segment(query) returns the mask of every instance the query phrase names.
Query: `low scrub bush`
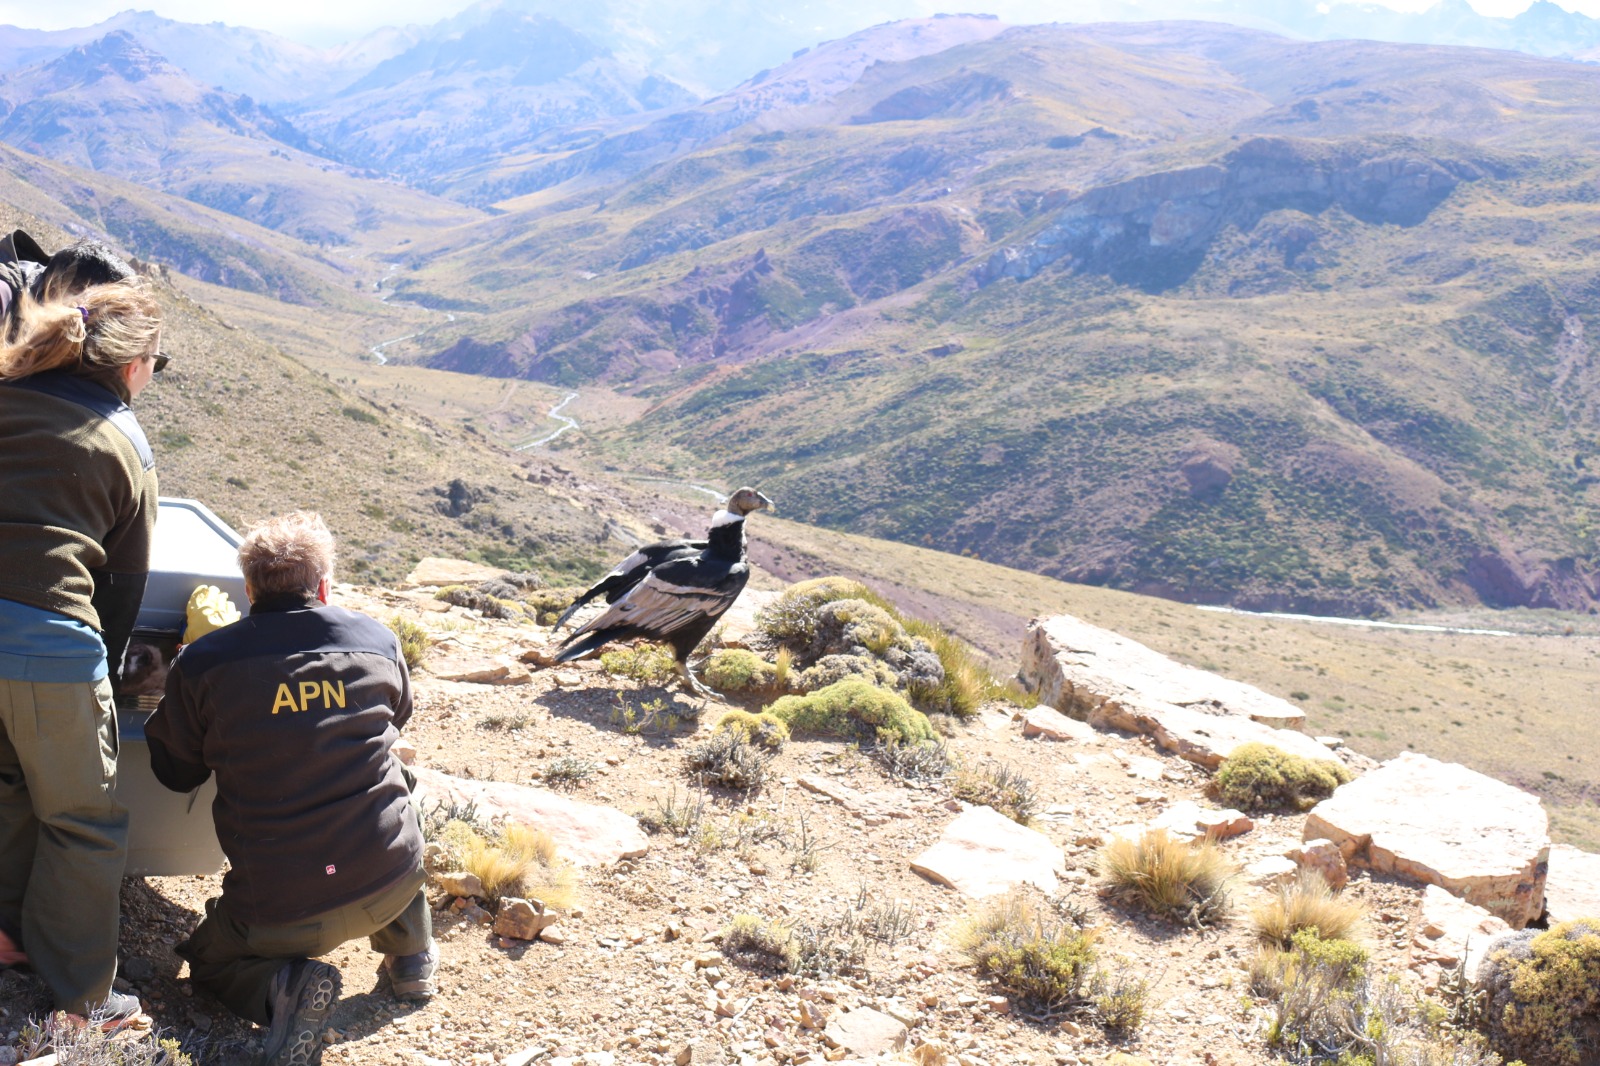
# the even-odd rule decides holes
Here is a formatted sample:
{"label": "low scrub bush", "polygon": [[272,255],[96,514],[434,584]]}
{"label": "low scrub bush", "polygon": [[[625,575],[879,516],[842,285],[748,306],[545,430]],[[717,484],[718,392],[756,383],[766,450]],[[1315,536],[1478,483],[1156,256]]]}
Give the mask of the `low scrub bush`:
{"label": "low scrub bush", "polygon": [[720,732],[737,734],[752,742],[774,751],[779,750],[788,742],[790,735],[789,727],[779,718],[767,711],[756,713],[734,710],[725,713],[718,721],[715,728]]}
{"label": "low scrub bush", "polygon": [[725,955],[747,963],[753,962],[774,966],[786,972],[798,972],[800,957],[792,926],[781,922],[765,920],[754,914],[743,913],[735,915],[723,933],[721,949]]}
{"label": "low scrub bush", "polygon": [[435,593],[435,599],[460,607],[477,611],[486,618],[506,620],[521,620],[526,617],[521,607],[514,602],[464,585],[454,585],[441,588]]}
{"label": "low scrub bush", "polygon": [[976,805],[987,805],[1021,825],[1030,825],[1038,808],[1038,796],[1033,782],[1009,765],[990,761],[977,768],[960,767],[956,770],[952,779],[952,794],[957,798]]}
{"label": "low scrub bush", "polygon": [[554,908],[565,909],[574,903],[578,880],[575,868],[559,858],[553,839],[547,832],[511,822],[492,838],[470,829],[460,838],[458,845],[462,869],[477,876],[484,887],[484,899],[495,902],[505,897],[537,899]]}
{"label": "low scrub bush", "polygon": [[547,765],[541,778],[548,787],[560,789],[574,788],[591,778],[598,772],[598,764],[591,760],[578,756],[569,755],[556,758]]}
{"label": "low scrub bush", "polygon": [[1302,870],[1296,881],[1286,886],[1280,886],[1269,900],[1256,906],[1250,914],[1258,938],[1280,950],[1289,948],[1294,934],[1307,929],[1315,930],[1322,939],[1350,939],[1359,927],[1365,912],[1360,902],[1335,892],[1320,874],[1312,870]]}
{"label": "low scrub bush", "polygon": [[1229,805],[1245,811],[1284,808],[1307,810],[1353,777],[1351,771],[1340,763],[1327,760],[1309,760],[1266,744],[1252,742],[1239,746],[1221,765],[1214,776],[1214,788],[1218,798]]}
{"label": "low scrub bush", "polygon": [[388,621],[388,626],[397,638],[402,656],[408,669],[416,670],[425,660],[432,642],[425,629],[410,620],[396,616]]}
{"label": "low scrub bush", "polygon": [[824,604],[840,600],[851,599],[866,601],[886,610],[888,604],[860,582],[840,577],[823,577],[800,582],[790,586],[778,599],[759,610],[756,621],[759,628],[776,641],[793,646],[807,646],[816,639],[820,620],[817,613]]}
{"label": "low scrub bush", "polygon": [[756,792],[767,782],[772,755],[769,751],[751,742],[742,733],[717,731],[708,739],[693,746],[686,752],[686,765],[702,784]]}
{"label": "low scrub bush", "polygon": [[765,920],[750,914],[737,915],[723,933],[722,950],[726,955],[744,963],[776,967],[791,973],[815,976],[859,973],[876,942],[891,943],[903,935],[908,918],[898,904],[868,904],[859,899],[855,905],[825,919],[790,923]]}
{"label": "low scrub bush", "polygon": [[872,747],[871,754],[887,773],[898,780],[934,782],[943,780],[952,772],[953,764],[948,748],[942,740],[934,739],[905,743],[896,737]]}
{"label": "low scrub bush", "polygon": [[531,590],[525,591],[523,599],[526,610],[540,625],[553,626],[561,614],[573,603],[583,590],[575,587]]}
{"label": "low scrub bush", "polygon": [[1219,920],[1228,912],[1230,883],[1235,873],[1234,867],[1214,844],[1207,841],[1192,843],[1171,837],[1164,829],[1148,830],[1137,839],[1119,837],[1102,847],[1097,856],[1097,869],[1116,897],[1139,904],[1152,913],[1197,927]]}
{"label": "low scrub bush", "polygon": [[789,726],[790,732],[886,741],[891,738],[912,742],[933,739],[933,730],[925,715],[913,708],[898,694],[872,685],[858,678],[848,678],[805,696],[790,695],[780,698],[765,709]]}
{"label": "low scrub bush", "polygon": [[627,678],[643,684],[660,685],[670,680],[677,675],[676,659],[673,650],[664,644],[640,643],[631,647],[618,649],[601,653],[600,659],[603,669],[610,674]]}
{"label": "low scrub bush", "polygon": [[754,653],[744,649],[726,648],[713,652],[702,671],[706,683],[715,690],[731,694],[769,692],[777,690],[777,672],[775,666]]}
{"label": "low scrub bush", "polygon": [[1080,926],[1022,892],[1013,892],[988,903],[956,930],[955,945],[973,963],[979,974],[988,978],[1028,1009],[1053,1010],[1085,1004],[1096,958],[1094,931]]}
{"label": "low scrub bush", "polygon": [[[23,1027],[21,1034],[20,1053],[25,1061],[43,1058],[47,1050],[53,1051],[55,1066],[194,1066],[195,1060],[184,1050],[179,1040],[164,1036],[160,1031],[105,1033],[98,1024],[82,1025],[60,1012],[48,1016],[40,1023]],[[105,1019],[95,1014],[90,1021],[98,1023]],[[0,1047],[9,1051],[9,1045],[0,1043]]]}
{"label": "low scrub bush", "polygon": [[695,793],[681,792],[674,786],[670,786],[665,795],[654,798],[655,810],[638,812],[634,816],[645,831],[652,834],[667,833],[677,837],[684,837],[697,830],[704,821],[707,795],[703,790]]}
{"label": "low scrub bush", "polygon": [[1123,1036],[1131,1035],[1141,1027],[1148,1014],[1151,982],[1124,967],[1111,971],[1098,969],[1091,980],[1089,998],[1099,1023],[1109,1032]]}
{"label": "low scrub bush", "polygon": [[1600,918],[1586,918],[1560,923],[1543,932],[1524,930],[1498,940],[1480,969],[1478,984],[1485,994],[1484,1017],[1492,1046],[1499,1052],[1525,1057],[1531,1062],[1565,1066],[1592,1063],[1600,1052]]}

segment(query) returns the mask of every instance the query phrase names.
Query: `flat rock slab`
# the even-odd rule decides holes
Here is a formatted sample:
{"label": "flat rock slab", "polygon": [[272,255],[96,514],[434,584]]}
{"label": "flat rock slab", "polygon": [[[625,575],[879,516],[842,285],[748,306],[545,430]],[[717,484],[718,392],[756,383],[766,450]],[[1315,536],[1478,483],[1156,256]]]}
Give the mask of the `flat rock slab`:
{"label": "flat rock slab", "polygon": [[1546,813],[1536,796],[1459,765],[1409,751],[1337,790],[1308,814],[1302,839],[1326,838],[1337,845],[1349,864],[1439,886],[1500,917],[1517,930],[1542,913],[1550,847]]}
{"label": "flat rock slab", "polygon": [[605,865],[648,853],[649,840],[635,819],[613,808],[573,800],[549,790],[501,782],[467,780],[425,768],[414,768],[419,808],[426,811],[436,803],[460,805],[475,804],[479,817],[496,822],[511,821],[549,832],[563,858],[582,866]]}
{"label": "flat rock slab", "polygon": [[1409,967],[1423,975],[1425,983],[1429,988],[1437,988],[1441,973],[1455,969],[1464,959],[1467,979],[1473,980],[1491,942],[1498,936],[1511,930],[1505,921],[1483,909],[1453,895],[1439,886],[1430,884],[1426,887],[1423,898],[1421,920],[1412,945]]}
{"label": "flat rock slab", "polygon": [[1338,761],[1337,754],[1308,736],[1295,730],[1270,727],[1247,717],[1204,706],[1184,706],[1149,701],[1130,696],[1120,699],[1102,701],[1089,714],[1089,724],[1102,729],[1118,729],[1150,736],[1161,748],[1209,769],[1214,769],[1238,747],[1247,743],[1264,743],[1305,758]]}
{"label": "flat rock slab", "polygon": [[1023,883],[1032,884],[1049,893],[1057,888],[1056,870],[1064,865],[1064,852],[1043,834],[1018,824],[987,806],[977,806],[966,809],[946,828],[940,840],[910,861],[913,871],[972,897],[984,897],[1003,893]]}
{"label": "flat rock slab", "polygon": [[398,587],[402,589],[431,586],[436,587],[465,584],[472,585],[504,576],[510,572],[505,569],[457,559],[429,557],[421,559]]}
{"label": "flat rock slab", "polygon": [[906,1024],[887,1014],[868,1007],[859,1007],[854,1010],[838,1013],[829,1022],[824,1031],[824,1038],[829,1045],[869,1059],[878,1055],[901,1049],[905,1044],[908,1033]]}
{"label": "flat rock slab", "polygon": [[1128,638],[1066,615],[1032,620],[1024,641],[1021,674],[1025,685],[1039,692],[1040,702],[1086,719],[1096,707],[1108,701],[1204,708],[1229,715],[1243,717],[1277,728],[1304,728],[1305,713],[1293,704],[1246,684],[1183,664]]}
{"label": "flat rock slab", "polygon": [[528,684],[532,675],[524,664],[507,656],[478,654],[470,652],[446,652],[441,654],[436,651],[423,664],[428,673],[443,680],[480,684],[511,685]]}
{"label": "flat rock slab", "polygon": [[906,795],[898,792],[883,792],[867,793],[856,790],[838,781],[817,775],[806,775],[799,778],[799,784],[807,790],[830,799],[869,825],[882,825],[894,818],[910,818],[913,812],[910,800]]}
{"label": "flat rock slab", "polygon": [[1165,828],[1170,835],[1187,840],[1193,840],[1204,837],[1216,840],[1228,839],[1253,830],[1255,822],[1239,810],[1204,808],[1192,801],[1183,800],[1173,804],[1151,823],[1151,828]]}
{"label": "flat rock slab", "polygon": [[1600,917],[1600,856],[1564,844],[1556,844],[1551,847],[1545,902],[1549,923],[1554,924],[1584,917]]}
{"label": "flat rock slab", "polygon": [[1038,737],[1054,741],[1089,741],[1096,738],[1097,732],[1087,723],[1073,719],[1052,708],[1041,704],[1024,712],[1022,735],[1026,738]]}

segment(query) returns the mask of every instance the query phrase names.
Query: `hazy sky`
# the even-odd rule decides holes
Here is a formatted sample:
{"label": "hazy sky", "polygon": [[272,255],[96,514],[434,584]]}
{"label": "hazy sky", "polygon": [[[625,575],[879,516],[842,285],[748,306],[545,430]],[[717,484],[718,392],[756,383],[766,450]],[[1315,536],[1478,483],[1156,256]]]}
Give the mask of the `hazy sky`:
{"label": "hazy sky", "polygon": [[[174,20],[202,23],[216,21],[262,29],[321,46],[350,40],[382,25],[430,24],[466,8],[473,0],[279,0],[266,5],[230,0],[159,0],[143,3],[127,0],[78,0],[72,3],[42,4],[35,0],[0,0],[0,23],[32,28],[56,29],[93,24],[130,7],[152,10]],[[1486,15],[1511,16],[1526,8],[1532,0],[1469,0],[1478,11]],[[1070,17],[1071,0],[1040,0],[1041,17]],[[1600,0],[1557,0],[1565,8],[1600,18]],[[961,0],[945,5],[925,3],[930,10],[984,10],[982,0]],[[1400,10],[1424,10],[1435,0],[1378,0]]]}

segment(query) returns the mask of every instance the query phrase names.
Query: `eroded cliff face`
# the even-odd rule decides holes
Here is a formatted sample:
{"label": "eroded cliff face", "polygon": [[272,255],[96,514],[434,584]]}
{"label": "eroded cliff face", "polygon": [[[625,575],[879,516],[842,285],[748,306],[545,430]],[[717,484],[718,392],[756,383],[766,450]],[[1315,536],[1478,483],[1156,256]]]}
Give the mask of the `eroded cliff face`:
{"label": "eroded cliff face", "polygon": [[1249,232],[1269,213],[1289,209],[1316,216],[1335,206],[1364,223],[1409,226],[1422,222],[1462,181],[1474,181],[1494,171],[1488,161],[1432,154],[1410,142],[1356,141],[1335,144],[1279,137],[1254,137],[1215,163],[1145,175],[1086,190],[1063,205],[1053,222],[1028,243],[998,248],[973,274],[980,286],[1005,278],[1025,279],[1058,262],[1078,272],[1103,274],[1153,293],[1180,285],[1198,268],[1210,246],[1226,226]]}

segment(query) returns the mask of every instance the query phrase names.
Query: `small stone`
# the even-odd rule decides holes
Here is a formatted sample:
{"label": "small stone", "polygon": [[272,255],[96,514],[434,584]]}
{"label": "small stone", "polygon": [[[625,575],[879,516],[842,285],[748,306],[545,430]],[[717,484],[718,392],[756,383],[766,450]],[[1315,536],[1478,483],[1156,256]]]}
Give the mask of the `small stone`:
{"label": "small stone", "polygon": [[391,747],[390,752],[403,764],[409,766],[414,765],[418,752],[415,744],[409,739],[402,737],[396,740]]}
{"label": "small stone", "polygon": [[541,933],[558,921],[558,916],[545,910],[543,903],[537,900],[526,900],[509,897],[502,899],[499,912],[494,921],[494,933],[520,940],[540,939]]}
{"label": "small stone", "polygon": [[554,945],[561,945],[565,944],[567,939],[565,935],[558,926],[553,925],[547,927],[540,931],[539,936],[540,941]]}
{"label": "small stone", "polygon": [[481,880],[477,875],[462,871],[453,871],[439,874],[436,879],[441,889],[448,895],[460,898],[468,898],[483,897],[484,891]]}
{"label": "small stone", "polygon": [[132,981],[141,982],[151,979],[155,974],[155,967],[153,962],[145,957],[130,957],[121,968],[122,975]]}

